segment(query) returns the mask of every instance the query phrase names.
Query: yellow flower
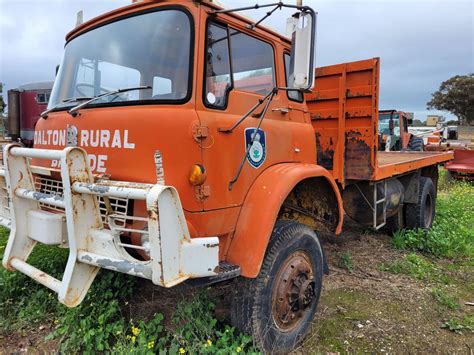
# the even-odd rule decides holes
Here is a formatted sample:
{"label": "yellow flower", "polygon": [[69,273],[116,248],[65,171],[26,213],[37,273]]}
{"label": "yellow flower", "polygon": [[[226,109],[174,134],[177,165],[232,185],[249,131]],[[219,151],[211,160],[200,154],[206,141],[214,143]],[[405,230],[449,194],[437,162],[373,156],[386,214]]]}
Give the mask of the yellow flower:
{"label": "yellow flower", "polygon": [[134,336],[138,336],[140,332],[140,329],[136,327],[132,326],[132,333]]}
{"label": "yellow flower", "polygon": [[136,339],[136,336],[132,336],[131,339],[132,343],[135,343]]}
{"label": "yellow flower", "polygon": [[59,322],[60,321],[56,319],[55,321],[54,319],[54,324],[58,324]]}
{"label": "yellow flower", "polygon": [[237,347],[236,350],[237,353],[240,353],[242,351],[241,347]]}
{"label": "yellow flower", "polygon": [[207,345],[210,346],[212,346],[212,342],[209,338],[207,341]]}
{"label": "yellow flower", "polygon": [[154,348],[154,341],[150,341],[149,343],[148,341],[148,349],[150,349]]}
{"label": "yellow flower", "polygon": [[179,351],[180,354],[184,354],[185,353],[185,349],[184,348],[180,348]]}

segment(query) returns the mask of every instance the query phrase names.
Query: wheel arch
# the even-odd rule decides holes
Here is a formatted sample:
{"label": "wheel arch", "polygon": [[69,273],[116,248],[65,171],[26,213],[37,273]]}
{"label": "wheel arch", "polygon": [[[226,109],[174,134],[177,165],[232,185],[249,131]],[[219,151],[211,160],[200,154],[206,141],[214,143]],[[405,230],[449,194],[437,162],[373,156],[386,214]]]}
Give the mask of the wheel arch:
{"label": "wheel arch", "polygon": [[[331,174],[325,169],[320,166],[311,164],[284,163],[275,165],[269,168],[259,176],[250,189],[243,203],[233,236],[226,253],[226,260],[240,266],[242,276],[253,278],[258,276],[274,226],[278,218],[289,220],[296,220],[313,228],[323,225],[322,220],[311,223],[308,216],[299,211],[289,208],[288,203],[298,202],[298,196],[302,196],[303,206],[307,206],[310,201],[315,201],[321,211],[317,216],[326,216],[331,222],[331,232],[340,233],[342,229],[343,217],[342,199],[338,187]],[[315,198],[315,192],[319,198]]]}

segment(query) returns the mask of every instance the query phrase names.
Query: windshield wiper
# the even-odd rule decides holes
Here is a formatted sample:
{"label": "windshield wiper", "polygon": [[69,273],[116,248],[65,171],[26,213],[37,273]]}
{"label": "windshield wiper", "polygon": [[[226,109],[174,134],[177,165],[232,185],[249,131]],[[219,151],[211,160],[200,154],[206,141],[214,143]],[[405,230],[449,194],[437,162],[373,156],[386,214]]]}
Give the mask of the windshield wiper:
{"label": "windshield wiper", "polygon": [[89,100],[78,105],[69,110],[68,112],[71,116],[76,117],[78,113],[79,110],[87,106],[92,103],[105,97],[122,93],[130,91],[141,90],[150,89],[153,87],[149,86],[139,86],[135,87],[132,87],[120,89],[105,93],[89,99]]}
{"label": "windshield wiper", "polygon": [[46,110],[40,114],[40,117],[44,119],[46,119],[47,118],[49,113],[55,110],[60,107],[66,103],[72,102],[79,101],[89,100],[93,98],[89,97],[73,97],[75,98],[70,98],[60,101],[62,102],[58,104],[51,108]]}

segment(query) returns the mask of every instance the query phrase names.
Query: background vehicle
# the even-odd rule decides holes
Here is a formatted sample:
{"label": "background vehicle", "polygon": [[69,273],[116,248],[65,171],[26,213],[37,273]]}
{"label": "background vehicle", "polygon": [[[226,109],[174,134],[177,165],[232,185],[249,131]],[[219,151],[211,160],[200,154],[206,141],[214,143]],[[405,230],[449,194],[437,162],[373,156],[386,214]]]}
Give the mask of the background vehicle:
{"label": "background vehicle", "polygon": [[448,162],[444,166],[450,176],[455,179],[463,180],[467,180],[474,181],[474,149],[464,148],[466,149],[454,149],[454,159]]}
{"label": "background vehicle", "polygon": [[36,82],[22,85],[15,89],[8,90],[8,136],[14,141],[20,139],[25,146],[32,147],[34,135],[35,127],[41,113],[47,108],[53,84],[53,82]]}
{"label": "background vehicle", "polygon": [[[395,227],[429,228],[434,220],[438,164],[453,158],[451,152],[378,152],[378,115],[379,59],[323,67],[313,71],[316,15],[311,8],[281,4],[269,5],[274,11],[286,6],[297,12],[288,19],[292,40],[238,15],[238,10],[224,10],[210,2],[178,1],[138,2],[85,23],[68,34],[64,58],[56,79],[48,108],[36,125],[33,149],[7,146],[4,155],[5,166],[3,171],[9,199],[2,201],[0,224],[12,228],[3,262],[6,268],[23,272],[58,293],[59,301],[73,308],[82,301],[100,267],[152,280],[157,285],[169,288],[188,280],[201,284],[210,284],[237,277],[231,318],[237,329],[250,332],[264,350],[289,351],[304,336],[316,311],[326,265],[318,232],[341,233],[344,211],[354,220],[379,230],[388,223]],[[37,242],[68,247],[70,254],[62,281],[58,280],[29,265],[26,260]],[[316,89],[312,91],[314,75],[318,78]]]}
{"label": "background vehicle", "polygon": [[379,132],[380,138],[379,149],[386,151],[398,151],[402,150],[419,151],[423,151],[424,144],[423,139],[415,135],[409,131],[409,127],[413,122],[413,120],[409,119],[405,112],[394,110],[384,110],[379,112]]}

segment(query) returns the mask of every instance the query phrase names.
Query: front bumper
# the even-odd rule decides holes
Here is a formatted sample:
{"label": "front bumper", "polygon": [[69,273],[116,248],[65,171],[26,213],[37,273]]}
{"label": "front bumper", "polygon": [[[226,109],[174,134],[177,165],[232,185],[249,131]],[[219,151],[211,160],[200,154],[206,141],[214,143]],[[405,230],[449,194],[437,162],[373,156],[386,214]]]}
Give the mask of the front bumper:
{"label": "front bumper", "polygon": [[[83,149],[71,147],[60,150],[48,150],[24,148],[11,144],[4,147],[4,168],[0,170],[0,177],[4,178],[5,186],[0,187],[0,225],[11,229],[2,265],[9,270],[18,270],[56,292],[60,302],[72,308],[82,302],[99,269],[103,268],[152,280],[154,284],[165,287],[171,287],[188,279],[215,276],[219,264],[218,249],[219,243],[217,237],[191,239],[178,194],[175,188],[161,184],[144,184],[110,181],[95,182],[90,170],[86,153]],[[27,260],[37,243],[69,247],[69,255],[62,280],[58,280],[28,264]],[[61,193],[39,191],[30,166],[30,158],[56,160],[60,162],[62,189]],[[111,199],[134,200],[146,201],[147,217],[138,217],[115,213],[110,203]],[[148,236],[149,246],[140,246],[123,243],[121,233],[134,233]],[[129,253],[129,249],[143,249],[151,258],[146,261],[135,258]],[[98,198],[108,206],[104,221],[104,213]],[[146,226],[139,229],[133,229],[133,221]]]}

